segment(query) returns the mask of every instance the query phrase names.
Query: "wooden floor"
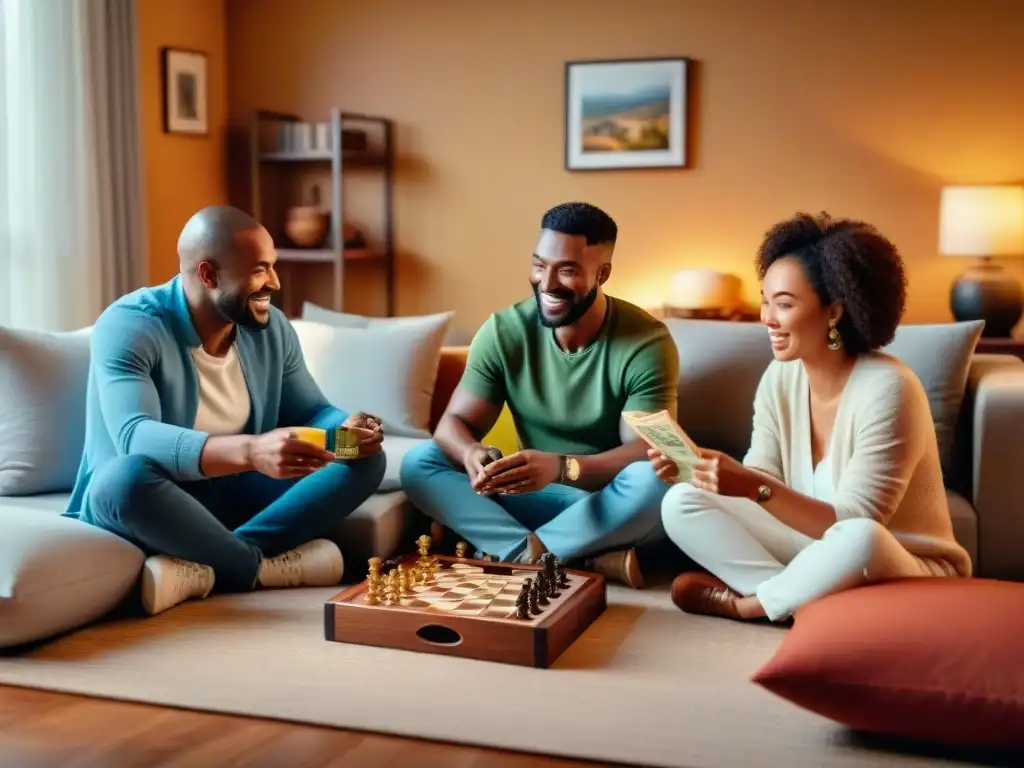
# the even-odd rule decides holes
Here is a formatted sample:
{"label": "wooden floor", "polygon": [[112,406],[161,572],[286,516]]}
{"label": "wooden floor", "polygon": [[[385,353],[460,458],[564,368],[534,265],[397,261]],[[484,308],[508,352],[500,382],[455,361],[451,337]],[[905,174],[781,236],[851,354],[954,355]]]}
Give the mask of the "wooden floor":
{"label": "wooden floor", "polygon": [[321,766],[435,766],[447,768],[580,768],[595,764],[341,730],[197,712],[0,686],[0,767],[55,766],[82,768],[93,766],[116,768],[123,766],[252,766],[310,768]]}

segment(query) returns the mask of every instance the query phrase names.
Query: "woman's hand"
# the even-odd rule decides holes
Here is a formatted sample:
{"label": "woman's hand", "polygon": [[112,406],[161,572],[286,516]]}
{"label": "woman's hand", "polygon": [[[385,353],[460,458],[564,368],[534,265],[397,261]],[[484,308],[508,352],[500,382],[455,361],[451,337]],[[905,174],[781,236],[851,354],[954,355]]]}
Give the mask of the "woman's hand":
{"label": "woman's hand", "polygon": [[667,457],[660,451],[654,448],[650,448],[646,453],[658,478],[663,482],[667,484],[673,484],[677,482],[678,476],[678,468],[675,462]]}
{"label": "woman's hand", "polygon": [[763,480],[759,474],[734,459],[730,456],[719,451],[701,448],[699,461],[695,462],[690,483],[700,489],[725,496],[756,499]]}

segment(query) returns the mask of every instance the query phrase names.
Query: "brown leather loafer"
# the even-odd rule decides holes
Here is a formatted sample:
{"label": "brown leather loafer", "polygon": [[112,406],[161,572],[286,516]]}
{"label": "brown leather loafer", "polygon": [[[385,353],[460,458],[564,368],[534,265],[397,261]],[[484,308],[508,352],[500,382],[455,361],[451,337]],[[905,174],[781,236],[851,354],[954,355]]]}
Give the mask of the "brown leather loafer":
{"label": "brown leather loafer", "polygon": [[737,619],[742,619],[735,605],[740,596],[718,578],[703,572],[685,572],[676,577],[672,583],[671,596],[673,603],[681,610],[687,613]]}
{"label": "brown leather loafer", "polygon": [[625,585],[635,589],[642,589],[644,585],[644,580],[640,569],[638,557],[634,548],[612,552],[586,560],[584,564],[584,570],[597,573],[608,579]]}

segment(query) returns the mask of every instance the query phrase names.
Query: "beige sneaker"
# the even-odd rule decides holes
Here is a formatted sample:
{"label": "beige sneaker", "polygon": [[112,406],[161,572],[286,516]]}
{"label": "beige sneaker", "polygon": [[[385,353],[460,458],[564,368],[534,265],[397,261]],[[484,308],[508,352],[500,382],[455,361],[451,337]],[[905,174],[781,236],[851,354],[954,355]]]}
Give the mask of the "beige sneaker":
{"label": "beige sneaker", "polygon": [[533,533],[527,535],[527,545],[522,553],[516,558],[515,562],[522,564],[536,564],[542,555],[548,551],[546,547],[540,539]]}
{"label": "beige sneaker", "polygon": [[635,548],[607,553],[585,561],[584,570],[598,573],[607,579],[621,583],[636,589],[643,589],[644,583]]}
{"label": "beige sneaker", "polygon": [[189,599],[207,597],[213,588],[215,580],[213,569],[207,566],[162,555],[148,557],[143,567],[141,581],[141,596],[143,607],[147,614],[154,615],[173,607]]}
{"label": "beige sneaker", "polygon": [[305,587],[333,586],[339,583],[343,574],[343,556],[337,545],[326,539],[315,539],[292,550],[272,558],[264,559],[261,564],[258,579],[260,585],[267,588]]}

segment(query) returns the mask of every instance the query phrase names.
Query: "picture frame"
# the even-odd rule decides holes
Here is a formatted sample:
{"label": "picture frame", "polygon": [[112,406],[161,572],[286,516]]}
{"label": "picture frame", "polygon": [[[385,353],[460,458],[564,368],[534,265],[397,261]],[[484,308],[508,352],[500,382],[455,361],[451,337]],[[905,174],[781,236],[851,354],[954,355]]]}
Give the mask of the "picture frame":
{"label": "picture frame", "polygon": [[689,101],[691,60],[686,56],[652,58],[570,61],[565,64],[565,169],[571,171],[657,169],[678,169],[688,167]]}
{"label": "picture frame", "polygon": [[197,135],[207,135],[209,131],[208,102],[208,63],[206,54],[201,52],[169,47],[161,49],[162,61],[163,97],[163,129],[165,133]]}

